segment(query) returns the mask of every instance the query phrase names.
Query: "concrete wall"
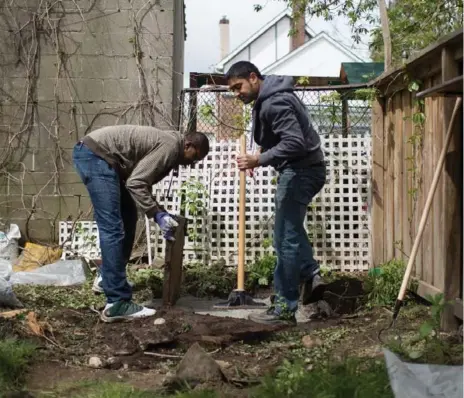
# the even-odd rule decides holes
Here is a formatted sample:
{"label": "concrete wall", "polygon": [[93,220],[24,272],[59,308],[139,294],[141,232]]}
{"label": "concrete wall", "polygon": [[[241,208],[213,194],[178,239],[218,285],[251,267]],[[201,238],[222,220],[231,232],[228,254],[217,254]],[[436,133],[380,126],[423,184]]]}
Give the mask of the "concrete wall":
{"label": "concrete wall", "polygon": [[[11,5],[3,1],[0,12],[0,218],[2,223],[15,222],[21,227],[24,236],[41,241],[56,240],[58,220],[74,220],[83,212],[81,219],[92,219],[87,191],[72,167],[71,149],[77,140],[91,130],[102,126],[126,123],[153,125],[164,128],[176,126],[183,70],[184,18],[183,0],[157,0],[149,2],[142,0],[80,0],[55,2],[40,2],[33,0],[17,0]],[[46,3],[53,3],[53,7],[46,8]]]}

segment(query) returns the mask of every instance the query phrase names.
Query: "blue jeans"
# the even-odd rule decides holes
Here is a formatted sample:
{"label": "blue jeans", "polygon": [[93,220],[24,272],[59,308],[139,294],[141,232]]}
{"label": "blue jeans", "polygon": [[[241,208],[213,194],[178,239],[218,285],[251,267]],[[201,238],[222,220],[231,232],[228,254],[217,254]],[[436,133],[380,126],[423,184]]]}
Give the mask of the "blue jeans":
{"label": "blue jeans", "polygon": [[113,303],[122,300],[132,300],[132,290],[126,278],[126,265],[130,258],[135,236],[137,217],[137,208],[131,196],[117,174],[106,161],[96,155],[83,144],[78,142],[73,151],[73,161],[77,172],[87,188],[94,210],[94,217],[98,227],[102,260],[101,272],[103,289],[107,298],[108,303]]}
{"label": "blue jeans", "polygon": [[276,313],[280,313],[284,308],[292,312],[297,311],[299,296],[299,287],[300,281],[305,281],[313,278],[319,271],[319,266],[313,255],[313,250],[304,226],[308,206],[315,195],[319,193],[326,181],[326,169],[324,164],[304,169],[285,169],[278,175],[275,202],[274,246],[277,256],[277,262],[274,274],[274,285],[276,296]]}

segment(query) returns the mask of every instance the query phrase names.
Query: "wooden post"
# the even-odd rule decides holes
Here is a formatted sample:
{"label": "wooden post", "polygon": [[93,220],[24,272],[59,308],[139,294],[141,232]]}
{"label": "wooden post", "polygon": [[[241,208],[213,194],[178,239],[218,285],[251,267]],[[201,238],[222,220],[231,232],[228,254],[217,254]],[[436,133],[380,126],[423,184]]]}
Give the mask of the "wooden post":
{"label": "wooden post", "polygon": [[[240,171],[239,205],[239,233],[238,237],[239,241],[238,250],[238,259],[237,282],[237,291],[244,291],[245,267],[245,222],[246,180],[246,176],[245,171]],[[240,138],[240,155],[246,154],[246,137],[243,133]]]}
{"label": "wooden post", "polygon": [[[456,118],[455,125],[453,129],[453,137],[450,144],[445,162],[444,183],[444,196],[443,211],[445,250],[443,258],[444,270],[444,294],[445,300],[456,300],[460,295],[460,282],[462,278],[462,268],[463,264],[462,253],[462,183],[463,179],[462,172],[462,118]],[[459,75],[460,71],[452,53],[445,47],[442,51],[442,83]],[[441,326],[446,332],[457,328],[457,320],[454,314],[454,305],[447,305],[443,313]],[[448,128],[455,103],[455,98],[444,98],[443,116],[445,132]]]}
{"label": "wooden post", "polygon": [[371,237],[372,241],[372,267],[378,266],[386,261],[384,254],[384,246],[385,242],[384,237],[384,214],[385,210],[384,201],[384,181],[386,176],[384,164],[384,101],[381,99],[376,99],[373,104],[372,113],[372,134],[373,138],[372,177],[372,233]]}
{"label": "wooden post", "polygon": [[179,225],[176,229],[174,242],[167,241],[166,246],[163,289],[163,306],[174,306],[180,296],[181,285],[182,281],[183,255],[187,222],[185,218],[181,216],[176,216],[176,220],[178,221]]}

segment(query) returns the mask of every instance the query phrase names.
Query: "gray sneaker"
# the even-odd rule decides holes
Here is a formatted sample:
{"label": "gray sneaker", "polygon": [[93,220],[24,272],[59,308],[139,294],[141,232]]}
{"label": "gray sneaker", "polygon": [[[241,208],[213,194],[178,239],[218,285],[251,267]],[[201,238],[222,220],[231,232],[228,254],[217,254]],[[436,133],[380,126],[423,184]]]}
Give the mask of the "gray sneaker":
{"label": "gray sneaker", "polygon": [[302,288],[301,296],[303,305],[308,305],[308,304],[317,302],[323,299],[323,296],[327,285],[319,274],[316,274],[313,278],[308,280],[303,283]]}
{"label": "gray sneaker", "polygon": [[280,314],[276,313],[273,306],[270,306],[265,312],[253,314],[249,315],[248,319],[256,323],[264,324],[269,325],[296,325],[296,320],[294,312],[287,312]]}
{"label": "gray sneaker", "polygon": [[107,304],[104,309],[101,313],[101,320],[107,323],[122,321],[131,321],[135,319],[148,317],[152,316],[156,314],[156,310],[147,308],[137,304],[131,301],[119,301],[115,303]]}

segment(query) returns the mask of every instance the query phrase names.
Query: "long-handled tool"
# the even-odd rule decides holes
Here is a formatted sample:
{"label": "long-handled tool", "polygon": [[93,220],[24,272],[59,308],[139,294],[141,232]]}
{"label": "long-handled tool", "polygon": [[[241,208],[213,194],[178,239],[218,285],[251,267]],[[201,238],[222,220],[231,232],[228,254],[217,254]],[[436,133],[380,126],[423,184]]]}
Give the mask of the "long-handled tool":
{"label": "long-handled tool", "polygon": [[440,155],[434,175],[421,218],[417,234],[415,238],[402,283],[393,311],[393,319],[391,324],[388,328],[392,327],[397,318],[405,296],[412,270],[426,224],[427,220],[443,167],[445,159],[450,143],[453,132],[453,127],[457,113],[462,104],[462,98],[458,97],[456,101],[445,138],[444,144]]}
{"label": "long-handled tool", "polygon": [[[266,305],[265,303],[255,302],[245,291],[245,215],[246,193],[246,176],[245,171],[240,171],[239,211],[239,231],[238,238],[239,242],[238,249],[237,289],[231,292],[227,301],[214,305],[214,308],[232,309],[247,308],[260,308]],[[246,139],[245,134],[242,134],[240,138],[240,154],[246,154]]]}

